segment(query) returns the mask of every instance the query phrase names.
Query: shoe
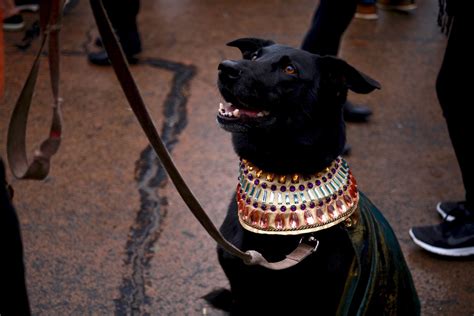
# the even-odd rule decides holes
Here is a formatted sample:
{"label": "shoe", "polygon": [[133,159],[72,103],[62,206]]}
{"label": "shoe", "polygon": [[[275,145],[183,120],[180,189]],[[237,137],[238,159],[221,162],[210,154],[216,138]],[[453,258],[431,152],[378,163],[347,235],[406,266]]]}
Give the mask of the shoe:
{"label": "shoe", "polygon": [[415,5],[415,0],[400,0],[396,1],[392,0],[378,0],[377,3],[377,7],[381,9],[405,12],[409,12],[415,10],[417,7],[416,3]]}
{"label": "shoe", "polygon": [[458,202],[448,201],[444,201],[446,202],[439,202],[436,207],[436,210],[438,213],[444,220],[451,221],[455,219],[455,215],[450,215],[454,209],[461,207],[465,207],[465,203],[464,201]]}
{"label": "shoe", "polygon": [[[88,59],[92,64],[102,66],[107,66],[111,65],[111,63],[105,50],[101,50],[103,51],[89,53],[88,55]],[[139,59],[133,56],[126,56],[127,60],[129,64],[137,64]]]}
{"label": "shoe", "polygon": [[346,101],[343,106],[343,114],[345,121],[352,122],[366,122],[371,115],[372,115],[372,111],[367,107],[359,105],[356,105],[350,102],[351,101]]}
{"label": "shoe", "polygon": [[63,7],[63,14],[66,15],[70,13],[77,5],[79,1],[80,0],[65,0]]}
{"label": "shoe", "polygon": [[429,252],[440,255],[447,256],[457,257],[474,255],[474,212],[467,209],[462,205],[458,204],[458,206],[446,214],[454,216],[454,220],[450,221],[445,220],[439,225],[415,227],[410,229],[409,234],[413,241],[419,246]]}
{"label": "shoe", "polygon": [[26,11],[33,12],[37,12],[39,9],[39,0],[15,0],[15,7],[21,11],[22,12]]}
{"label": "shoe", "polygon": [[4,19],[3,22],[3,29],[6,31],[18,31],[22,29],[23,29],[24,25],[25,25],[22,17],[20,14],[16,14],[14,15]]}
{"label": "shoe", "polygon": [[376,20],[378,19],[377,8],[375,4],[357,4],[356,12],[354,17],[359,19],[370,20]]}

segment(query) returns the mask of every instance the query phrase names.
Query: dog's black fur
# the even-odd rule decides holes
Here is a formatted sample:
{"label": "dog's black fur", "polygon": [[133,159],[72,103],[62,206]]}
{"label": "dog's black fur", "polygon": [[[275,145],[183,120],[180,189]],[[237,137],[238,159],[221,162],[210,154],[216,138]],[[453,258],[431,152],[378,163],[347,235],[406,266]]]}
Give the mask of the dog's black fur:
{"label": "dog's black fur", "polygon": [[[336,57],[315,55],[298,49],[276,44],[271,41],[252,38],[234,40],[227,45],[241,49],[243,60],[225,60],[219,64],[218,86],[224,100],[241,110],[268,111],[268,115],[264,117],[249,117],[231,118],[218,114],[217,119],[221,127],[231,133],[234,148],[239,157],[249,160],[263,170],[280,174],[313,174],[324,169],[342,152],[345,142],[345,126],[342,114],[342,105],[349,89],[357,93],[368,93],[381,86],[377,82]],[[257,266],[247,266],[241,260],[218,248],[218,259],[230,283],[231,291],[218,291],[205,296],[211,303],[234,314],[289,315],[334,315],[340,300],[348,271],[353,258],[353,251],[347,234],[337,226],[317,233],[320,244],[318,251],[292,268],[276,271]],[[270,261],[281,260],[297,246],[301,236],[284,236],[255,234],[244,229],[238,222],[235,195],[230,204],[227,215],[221,227],[221,233],[232,243],[242,250],[253,249],[260,252]]]}

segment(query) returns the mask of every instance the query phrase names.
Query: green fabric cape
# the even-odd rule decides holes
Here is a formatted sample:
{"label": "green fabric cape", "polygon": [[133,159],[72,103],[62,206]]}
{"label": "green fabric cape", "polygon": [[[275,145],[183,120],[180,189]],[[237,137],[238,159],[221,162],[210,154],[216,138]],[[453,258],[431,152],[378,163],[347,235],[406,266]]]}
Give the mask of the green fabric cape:
{"label": "green fabric cape", "polygon": [[355,256],[348,277],[337,315],[401,315],[405,316],[420,315],[420,304],[413,281],[396,236],[387,221],[381,213],[361,191],[360,193],[359,208],[360,212],[358,224],[353,228],[348,228],[347,232],[354,248]]}

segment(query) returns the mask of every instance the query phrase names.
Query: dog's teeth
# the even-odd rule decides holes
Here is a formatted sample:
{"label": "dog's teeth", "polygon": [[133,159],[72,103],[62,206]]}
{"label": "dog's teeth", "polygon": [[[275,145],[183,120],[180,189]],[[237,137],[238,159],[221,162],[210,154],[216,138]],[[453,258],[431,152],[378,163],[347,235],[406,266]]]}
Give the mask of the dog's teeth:
{"label": "dog's teeth", "polygon": [[263,111],[262,114],[263,112],[264,116],[266,116],[270,114],[268,111]]}
{"label": "dog's teeth", "polygon": [[264,115],[264,113],[262,112],[258,112],[257,115],[257,117],[263,117]]}
{"label": "dog's teeth", "polygon": [[220,103],[219,104],[219,110],[223,110],[224,108],[224,106],[222,102]]}
{"label": "dog's teeth", "polygon": [[240,116],[240,112],[239,109],[235,109],[232,113],[234,117],[239,117]]}

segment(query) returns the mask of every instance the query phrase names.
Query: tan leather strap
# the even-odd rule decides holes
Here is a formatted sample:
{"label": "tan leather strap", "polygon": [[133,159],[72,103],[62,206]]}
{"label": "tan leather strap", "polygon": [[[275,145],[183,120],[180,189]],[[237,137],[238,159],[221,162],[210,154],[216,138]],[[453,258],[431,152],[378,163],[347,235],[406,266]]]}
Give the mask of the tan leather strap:
{"label": "tan leather strap", "polygon": [[[61,142],[62,122],[61,115],[59,91],[59,26],[62,6],[59,0],[47,0],[41,2],[40,13],[40,22],[42,29],[42,34],[40,47],[36,55],[30,72],[17,101],[10,120],[7,138],[7,156],[10,168],[15,177],[21,179],[33,179],[40,180],[45,178],[48,174],[50,167],[50,159],[58,150]],[[53,109],[51,126],[49,136],[41,144],[34,154],[33,161],[28,163],[26,151],[26,132],[29,109],[31,104],[39,69],[41,56],[44,50],[46,42],[49,42],[48,51],[51,84],[53,96]]]}
{"label": "tan leather strap", "polygon": [[152,119],[146,107],[133,77],[130,71],[122,50],[113,31],[101,0],[90,0],[91,5],[98,29],[109,58],[117,77],[129,103],[148,139],[155,151],[180,195],[195,217],[212,237],[223,249],[240,258],[247,264],[252,265],[260,265],[270,269],[278,270],[287,268],[296,264],[316,250],[316,248],[313,241],[308,244],[308,240],[303,240],[294,251],[283,260],[279,262],[270,263],[258,252],[251,250],[243,252],[225,239],[214,225],[183,179],[176,167],[167,149],[163,143],[159,135]]}
{"label": "tan leather strap", "polygon": [[301,239],[299,245],[291,253],[286,256],[286,258],[278,262],[268,262],[260,253],[253,250],[246,251],[246,253],[251,255],[251,260],[247,261],[244,260],[245,263],[249,265],[259,265],[269,269],[276,270],[280,270],[288,268],[293,266],[297,264],[314,252],[316,251],[319,245],[319,241],[312,236],[306,236]]}

